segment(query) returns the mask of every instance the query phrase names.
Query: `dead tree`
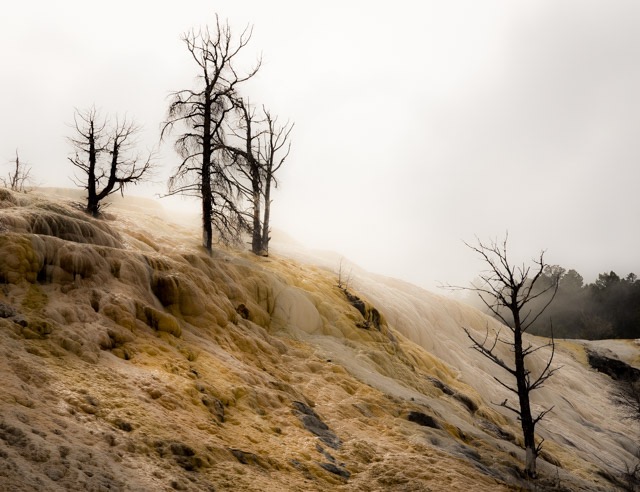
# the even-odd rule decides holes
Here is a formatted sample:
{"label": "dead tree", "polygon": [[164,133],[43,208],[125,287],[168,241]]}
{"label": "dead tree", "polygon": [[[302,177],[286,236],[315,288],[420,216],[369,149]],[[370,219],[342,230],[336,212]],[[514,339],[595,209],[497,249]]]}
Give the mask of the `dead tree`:
{"label": "dead tree", "polygon": [[236,164],[237,175],[236,184],[245,197],[249,202],[248,222],[251,235],[251,244],[252,252],[257,255],[263,255],[261,229],[261,214],[262,192],[264,181],[264,166],[260,160],[261,152],[261,121],[257,120],[255,110],[248,102],[241,98],[235,98],[234,103],[239,119],[230,125],[229,132],[235,139],[236,146],[228,142],[225,146],[227,151]]}
{"label": "dead tree", "polygon": [[169,180],[168,195],[180,194],[195,196],[202,202],[203,246],[211,253],[214,226],[224,242],[234,241],[245,230],[246,224],[237,202],[237,186],[230,174],[234,164],[225,151],[225,122],[235,108],[233,101],[238,86],[255,75],[260,66],[260,61],[244,75],[240,75],[235,65],[239,52],[250,42],[252,31],[248,26],[238,37],[234,36],[228,22],[221,23],[217,15],[213,32],[208,29],[188,32],[182,38],[198,69],[198,87],[174,92],[162,130],[161,139],[173,131],[176,125],[184,129],[175,142],[175,148],[182,160]]}
{"label": "dead tree", "polygon": [[230,132],[235,138],[236,145],[226,144],[227,151],[236,159],[239,178],[238,185],[251,206],[249,212],[252,250],[253,254],[267,256],[270,237],[270,221],[271,187],[278,185],[274,175],[284,163],[289,154],[291,145],[289,139],[293,124],[287,123],[283,126],[279,126],[276,118],[263,106],[259,118],[247,100],[237,99],[235,103],[239,117],[235,128],[231,128]]}
{"label": "dead tree", "polygon": [[[531,392],[541,387],[559,368],[550,367],[554,358],[555,346],[553,336],[549,342],[541,346],[536,347],[523,339],[523,335],[532,324],[539,318],[552,301],[558,289],[558,280],[541,290],[534,290],[545,269],[544,252],[534,259],[532,266],[516,266],[510,263],[507,252],[507,237],[500,245],[496,240],[486,244],[478,240],[477,246],[464,243],[481,257],[488,267],[480,276],[480,282],[470,289],[478,293],[482,301],[491,312],[508,327],[513,337],[503,338],[499,332],[490,336],[488,329],[485,337],[476,337],[469,329],[463,328],[472,343],[472,347],[505,371],[515,379],[515,385],[494,377],[502,386],[517,396],[517,404],[512,404],[507,398],[499,405],[515,413],[521,423],[526,454],[525,473],[532,478],[536,478],[536,459],[541,449],[542,441],[536,445],[535,436],[535,427],[553,407],[534,415],[531,410],[530,397]],[[545,347],[551,347],[551,353],[543,370],[537,374],[532,374],[527,367],[527,357]],[[513,361],[503,360],[496,349],[500,344],[506,344],[513,354]],[[542,308],[534,312],[531,308],[531,301],[542,296],[548,297]]]}
{"label": "dead tree", "polygon": [[84,111],[75,110],[74,119],[75,136],[68,139],[75,149],[75,157],[69,157],[70,162],[84,174],[74,179],[75,184],[87,190],[86,211],[96,218],[100,215],[101,201],[110,195],[117,192],[123,193],[127,184],[137,184],[149,177],[152,166],[152,153],[141,159],[139,155],[133,154],[136,136],[141,128],[125,117],[121,120],[116,117],[114,125],[110,126],[107,118],[102,118],[94,107],[93,107]]}
{"label": "dead tree", "polygon": [[3,186],[12,190],[12,191],[23,192],[25,191],[25,186],[29,181],[31,168],[27,167],[22,161],[21,163],[17,149],[16,154],[15,161],[12,161],[12,165],[15,164],[13,172],[9,172],[8,180],[2,179]]}
{"label": "dead tree", "polygon": [[263,107],[263,112],[265,116],[266,126],[266,131],[263,135],[264,145],[262,145],[263,153],[261,159],[264,164],[264,188],[263,192],[264,204],[264,212],[262,224],[262,243],[261,247],[264,254],[268,254],[268,247],[270,239],[270,222],[271,188],[272,183],[276,188],[278,183],[275,177],[276,172],[281,168],[288,156],[291,149],[291,143],[289,138],[295,124],[288,122],[281,126],[278,126],[277,117],[272,117],[271,113]]}

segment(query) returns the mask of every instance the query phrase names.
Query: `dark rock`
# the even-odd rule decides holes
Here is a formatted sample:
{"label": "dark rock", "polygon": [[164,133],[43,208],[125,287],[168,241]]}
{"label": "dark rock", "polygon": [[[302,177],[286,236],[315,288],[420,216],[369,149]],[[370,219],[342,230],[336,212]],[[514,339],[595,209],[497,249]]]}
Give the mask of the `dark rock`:
{"label": "dark rock", "polygon": [[[44,339],[48,337],[52,333],[53,329],[53,325],[47,321],[42,319],[32,319],[28,324],[29,330],[34,333],[39,337]],[[23,335],[25,334],[23,330]]]}
{"label": "dark rock", "polygon": [[480,422],[481,427],[488,432],[496,437],[500,439],[506,440],[510,442],[515,442],[515,437],[510,431],[506,431],[496,424],[488,420],[482,419]]}
{"label": "dark rock", "polygon": [[304,477],[308,480],[313,481],[317,478],[313,475],[311,473],[306,465],[295,459],[291,459],[290,464],[297,470],[302,473]]}
{"label": "dark rock", "polygon": [[459,445],[458,448],[457,448],[462,455],[471,459],[478,462],[481,462],[481,457],[477,450],[465,445]]}
{"label": "dark rock", "polygon": [[433,417],[427,415],[421,412],[411,411],[406,418],[410,421],[418,424],[419,425],[437,429],[440,429],[441,427],[436,421]]}
{"label": "dark rock", "polygon": [[341,445],[341,441],[309,406],[299,401],[293,401],[294,412],[301,421],[304,427],[309,431],[320,438],[321,441],[334,449],[338,449]]}
{"label": "dark rock", "polygon": [[351,293],[346,289],[342,289],[351,305],[357,309],[364,318],[364,323],[359,323],[355,324],[360,328],[367,329],[372,325],[379,331],[381,330],[382,320],[380,313],[376,308],[367,306],[366,303],[357,296]]}
{"label": "dark rock", "polygon": [[446,394],[449,395],[453,395],[454,391],[440,380],[438,378],[434,377],[427,377],[427,378],[434,386],[442,391]]}
{"label": "dark rock", "polygon": [[225,412],[223,403],[219,399],[214,397],[210,395],[204,395],[201,400],[203,404],[207,407],[212,415],[216,418],[219,423],[224,423],[225,419]]}
{"label": "dark rock", "polygon": [[264,461],[257,455],[253,453],[244,451],[239,449],[229,448],[229,450],[233,455],[241,464],[250,465],[254,465],[259,466],[266,469],[267,467]]}
{"label": "dark rock", "polygon": [[332,463],[318,463],[322,468],[329,472],[347,479],[350,477],[350,472],[347,470]]}
{"label": "dark rock", "polygon": [[316,450],[320,453],[330,462],[335,463],[336,459],[321,446],[318,444],[316,444]]}
{"label": "dark rock", "polygon": [[349,290],[344,289],[345,295],[350,303],[354,307],[360,312],[362,316],[366,318],[366,306],[364,302],[357,296],[347,291]]}
{"label": "dark rock", "polygon": [[11,318],[12,321],[20,326],[24,328],[28,326],[28,321],[21,314],[17,314]]}
{"label": "dark rock", "polygon": [[381,328],[381,316],[378,310],[377,309],[372,307],[369,311],[367,317],[367,321],[368,321],[374,325],[380,332]]}
{"label": "dark rock", "polygon": [[640,380],[640,370],[629,365],[622,361],[604,356],[603,354],[588,350],[587,353],[590,366],[600,372],[607,374],[614,380],[634,382]]}
{"label": "dark rock", "polygon": [[11,446],[24,447],[28,445],[30,441],[24,432],[20,429],[7,424],[3,422],[0,422],[0,439],[1,439]]}
{"label": "dark rock", "polygon": [[178,442],[170,443],[170,449],[173,455],[178,456],[183,456],[190,457],[195,456],[195,451],[187,445]]}
{"label": "dark rock", "polygon": [[196,455],[196,453],[192,448],[185,444],[177,442],[156,441],[154,444],[156,451],[161,457],[172,456],[177,464],[187,471],[193,471],[201,468],[204,464],[202,459]]}
{"label": "dark rock", "polygon": [[133,430],[133,426],[128,422],[124,421],[120,419],[117,419],[114,423],[115,426],[119,429],[125,432],[130,432]]}
{"label": "dark rock", "polygon": [[179,303],[179,290],[178,283],[175,277],[170,275],[166,275],[155,273],[151,282],[152,291],[164,307]]}
{"label": "dark rock", "polygon": [[454,398],[462,403],[471,413],[475,413],[478,409],[477,405],[472,399],[465,395],[461,393],[455,393],[453,395]]}
{"label": "dark rock", "polygon": [[236,311],[243,319],[249,319],[250,313],[248,309],[245,304],[242,303],[237,306]]}
{"label": "dark rock", "polygon": [[0,303],[0,318],[9,318],[14,316],[18,313],[17,312],[13,307],[9,305],[4,303]]}

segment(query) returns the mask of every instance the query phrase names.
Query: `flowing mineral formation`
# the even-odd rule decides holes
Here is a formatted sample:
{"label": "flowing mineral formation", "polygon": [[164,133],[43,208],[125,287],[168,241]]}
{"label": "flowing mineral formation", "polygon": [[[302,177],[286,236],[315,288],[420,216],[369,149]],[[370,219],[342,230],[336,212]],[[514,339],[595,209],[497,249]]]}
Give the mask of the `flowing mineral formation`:
{"label": "flowing mineral formation", "polygon": [[[601,344],[558,340],[554,365],[563,367],[533,398],[534,409],[554,408],[538,426],[538,435],[545,439],[538,465],[541,478],[528,482],[522,473],[523,451],[518,421],[497,403],[512,396],[493,377],[507,377],[471,348],[462,327],[482,333],[500,328],[498,323],[470,307],[399,281],[355,270],[347,295],[338,286],[336,257],[319,256],[290,244],[275,244],[269,259],[221,247],[208,256],[199,246],[199,230],[171,222],[157,205],[140,201],[130,209],[113,205],[101,221],[89,217],[67,199],[35,193],[27,195],[0,190],[0,460],[0,489],[9,491],[106,490],[139,491],[175,490],[298,491],[356,490],[367,491],[546,490],[614,490],[626,486],[625,470],[635,462],[640,431],[611,399],[617,385],[611,376],[590,368],[588,350],[619,354],[632,368],[640,366],[640,347],[629,340]],[[545,348],[531,357],[533,371],[543,368],[550,353]],[[529,337],[530,344],[543,345],[545,340]]]}

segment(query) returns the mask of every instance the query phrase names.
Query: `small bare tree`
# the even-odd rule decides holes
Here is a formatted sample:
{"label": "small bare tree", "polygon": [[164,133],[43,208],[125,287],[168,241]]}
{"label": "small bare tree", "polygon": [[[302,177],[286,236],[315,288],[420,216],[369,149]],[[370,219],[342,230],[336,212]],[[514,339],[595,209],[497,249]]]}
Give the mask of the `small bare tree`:
{"label": "small bare tree", "polygon": [[339,263],[338,274],[338,288],[344,291],[348,291],[351,280],[352,271],[351,267],[347,273],[343,267],[344,259],[345,258],[341,258]]}
{"label": "small bare tree", "polygon": [[75,137],[68,139],[75,149],[75,155],[68,160],[86,176],[74,179],[75,184],[88,190],[86,211],[95,217],[100,215],[101,201],[108,196],[119,191],[123,194],[126,185],[139,183],[150,176],[152,155],[151,151],[146,158],[141,159],[139,155],[131,155],[135,144],[135,136],[141,129],[133,122],[125,118],[121,120],[117,116],[114,126],[110,127],[106,118],[101,118],[97,110],[93,107],[84,111],[76,110],[74,116]]}
{"label": "small bare tree", "polygon": [[8,175],[8,180],[1,178],[4,187],[11,189],[13,191],[22,192],[26,191],[25,186],[30,180],[30,174],[31,168],[27,167],[24,162],[20,161],[18,150],[16,149],[15,161],[12,161],[13,171],[10,171]]}
{"label": "small bare tree", "polygon": [[[467,328],[463,328],[472,343],[472,347],[505,371],[515,379],[515,386],[495,377],[500,384],[517,396],[518,404],[512,404],[507,398],[499,405],[515,413],[521,423],[526,454],[525,473],[532,478],[536,478],[536,459],[541,449],[542,441],[536,445],[535,436],[535,426],[553,407],[542,411],[536,415],[531,412],[530,393],[539,388],[560,368],[551,368],[555,350],[553,335],[548,343],[535,347],[523,339],[523,335],[532,324],[537,320],[553,300],[558,288],[558,280],[541,290],[535,290],[536,284],[541,277],[547,265],[544,261],[544,252],[540,253],[539,257],[533,260],[533,266],[515,266],[510,262],[507,252],[507,236],[504,240],[500,245],[496,240],[486,244],[478,240],[476,246],[465,243],[469,248],[478,254],[488,267],[480,276],[480,282],[468,289],[478,293],[482,301],[491,312],[509,328],[512,336],[507,338],[502,337],[499,332],[490,335],[488,328],[484,337],[477,337]],[[535,352],[546,347],[551,347],[551,353],[543,370],[537,374],[532,374],[527,367],[527,358]],[[511,362],[502,359],[497,350],[498,344],[506,344],[514,356]],[[542,296],[549,296],[542,308],[534,312],[531,308],[531,301]]]}

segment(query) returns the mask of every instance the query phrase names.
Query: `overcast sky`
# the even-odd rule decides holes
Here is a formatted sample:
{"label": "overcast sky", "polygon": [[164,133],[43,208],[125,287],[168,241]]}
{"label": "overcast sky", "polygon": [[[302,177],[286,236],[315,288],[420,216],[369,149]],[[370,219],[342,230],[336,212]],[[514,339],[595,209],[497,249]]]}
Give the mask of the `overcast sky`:
{"label": "overcast sky", "polygon": [[[213,23],[216,12],[239,32],[248,24],[254,25],[253,40],[245,50],[247,67],[261,54],[264,66],[245,91],[252,101],[295,123],[293,148],[274,200],[272,223],[309,247],[337,251],[368,270],[397,277],[431,288],[439,282],[466,285],[482,267],[461,241],[500,236],[508,229],[514,258],[527,259],[546,248],[549,262],[576,269],[590,282],[603,270],[640,273],[640,192],[640,3],[634,0],[466,1],[230,1],[24,1],[5,4],[0,21],[0,162],[5,176],[16,147],[42,186],[71,186],[68,137],[74,109],[96,105],[105,113],[127,113],[145,127],[141,145],[156,146],[170,91],[192,87],[197,71],[179,36],[188,29]],[[178,161],[169,143],[160,148],[159,188]]]}

